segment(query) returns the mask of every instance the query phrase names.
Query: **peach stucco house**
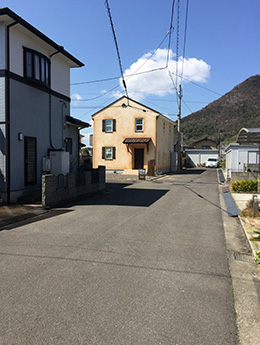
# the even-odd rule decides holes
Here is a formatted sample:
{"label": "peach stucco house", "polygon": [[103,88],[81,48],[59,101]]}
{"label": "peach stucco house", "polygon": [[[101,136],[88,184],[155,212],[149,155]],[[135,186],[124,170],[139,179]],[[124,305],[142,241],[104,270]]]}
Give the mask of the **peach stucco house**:
{"label": "peach stucco house", "polygon": [[99,165],[105,165],[108,171],[128,171],[136,169],[145,169],[148,175],[172,171],[174,163],[174,122],[165,116],[154,110],[142,104],[124,96],[96,113],[92,115],[93,123],[93,166],[95,169]]}

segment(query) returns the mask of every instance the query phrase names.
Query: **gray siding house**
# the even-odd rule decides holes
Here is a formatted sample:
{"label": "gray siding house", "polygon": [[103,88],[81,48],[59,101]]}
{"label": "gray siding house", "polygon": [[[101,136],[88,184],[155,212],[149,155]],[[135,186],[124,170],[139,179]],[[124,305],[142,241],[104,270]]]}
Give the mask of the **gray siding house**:
{"label": "gray siding house", "polygon": [[70,116],[70,68],[84,66],[81,62],[65,50],[16,14],[7,8],[1,8],[0,13],[0,198],[7,203],[16,202],[18,197],[33,190],[41,188],[41,176],[44,171],[51,170],[51,165],[47,164],[45,157],[53,157],[60,156],[62,166],[64,156],[69,163],[69,171],[76,172],[78,168],[79,146],[79,128],[88,127],[89,125]]}

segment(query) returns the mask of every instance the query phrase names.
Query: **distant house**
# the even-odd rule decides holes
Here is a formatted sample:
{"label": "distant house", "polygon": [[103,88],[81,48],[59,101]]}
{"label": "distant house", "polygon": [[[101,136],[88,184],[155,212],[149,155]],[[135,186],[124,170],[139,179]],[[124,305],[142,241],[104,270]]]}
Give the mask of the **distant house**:
{"label": "distant house", "polygon": [[217,148],[217,142],[214,140],[206,136],[196,141],[195,141],[191,144],[189,148],[185,148],[186,163],[186,167],[192,167],[201,166],[205,164],[208,158],[215,158],[219,159],[219,151]]}
{"label": "distant house", "polygon": [[208,158],[214,158],[219,159],[219,152],[218,150],[208,149],[186,149],[185,151],[186,163],[186,167],[194,167],[206,165],[205,164]]}
{"label": "distant house", "polygon": [[160,173],[170,171],[173,167],[175,162],[174,157],[174,122],[165,116],[154,110],[142,104],[124,96],[96,113],[92,115],[93,123],[93,167],[95,168],[99,165],[105,165],[108,171],[121,171],[140,169],[145,169],[148,174]]}
{"label": "distant house", "polygon": [[[241,145],[237,143],[229,144],[225,150],[226,156],[226,166],[225,171],[228,179],[233,179],[234,176],[239,177],[239,172],[242,177],[241,173],[246,172],[250,172],[254,173],[254,170],[258,172],[259,168],[258,163],[259,165],[259,149],[258,145]],[[257,174],[255,174],[255,178],[257,178]]]}
{"label": "distant house", "polygon": [[[79,67],[84,65],[61,46],[57,44],[8,8],[1,8],[0,13],[0,124],[0,197],[6,202],[16,202],[17,198],[27,192],[41,188],[41,176],[44,171],[53,170],[60,172],[77,171],[79,156],[79,129],[90,125],[70,116],[70,68]],[[53,164],[49,164],[48,156]]]}
{"label": "distant house", "polygon": [[192,144],[192,148],[195,149],[213,149],[213,150],[217,149],[217,142],[214,140],[206,136],[206,137],[200,139],[193,142]]}

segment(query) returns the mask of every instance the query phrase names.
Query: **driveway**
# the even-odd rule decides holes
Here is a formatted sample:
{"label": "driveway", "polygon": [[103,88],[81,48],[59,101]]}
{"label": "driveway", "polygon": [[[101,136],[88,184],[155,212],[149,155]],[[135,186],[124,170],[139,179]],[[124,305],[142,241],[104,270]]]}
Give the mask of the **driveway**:
{"label": "driveway", "polygon": [[0,298],[1,302],[0,317],[0,345],[21,344],[39,344],[142,345],[237,344],[237,338],[231,285],[219,199],[216,170],[194,170],[189,174],[172,175],[153,182],[119,183],[109,183],[105,193],[50,212],[48,217],[43,217],[32,223],[26,223],[0,231]]}

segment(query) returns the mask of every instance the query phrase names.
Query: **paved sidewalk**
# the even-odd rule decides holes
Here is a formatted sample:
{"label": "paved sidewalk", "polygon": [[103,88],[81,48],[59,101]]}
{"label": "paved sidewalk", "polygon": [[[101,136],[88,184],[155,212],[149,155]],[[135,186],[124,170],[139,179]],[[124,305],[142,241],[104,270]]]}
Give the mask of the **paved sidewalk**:
{"label": "paved sidewalk", "polygon": [[[260,230],[260,218],[258,217],[252,218],[254,217],[246,217],[242,215],[239,218],[241,222],[242,226],[247,237],[252,250],[254,256],[259,249],[260,251],[260,236],[258,233]],[[260,196],[259,194],[234,193],[232,193],[232,196],[240,211],[243,211],[247,206],[247,202],[251,200],[252,200],[253,195],[257,195],[259,200]]]}
{"label": "paved sidewalk", "polygon": [[232,196],[237,205],[240,210],[241,211],[247,207],[247,202],[251,200],[252,200],[253,195],[257,195],[258,196],[258,200],[260,200],[260,194],[241,193],[232,193]]}

